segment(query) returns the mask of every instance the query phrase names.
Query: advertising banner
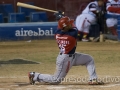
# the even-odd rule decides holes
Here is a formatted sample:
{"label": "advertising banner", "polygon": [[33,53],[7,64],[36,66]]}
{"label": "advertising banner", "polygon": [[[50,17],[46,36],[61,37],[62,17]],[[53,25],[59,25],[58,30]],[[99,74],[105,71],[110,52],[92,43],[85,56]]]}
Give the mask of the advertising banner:
{"label": "advertising banner", "polygon": [[38,23],[14,23],[0,24],[0,40],[22,40],[37,39],[52,39],[54,38],[54,34],[57,28],[57,22],[40,22]]}

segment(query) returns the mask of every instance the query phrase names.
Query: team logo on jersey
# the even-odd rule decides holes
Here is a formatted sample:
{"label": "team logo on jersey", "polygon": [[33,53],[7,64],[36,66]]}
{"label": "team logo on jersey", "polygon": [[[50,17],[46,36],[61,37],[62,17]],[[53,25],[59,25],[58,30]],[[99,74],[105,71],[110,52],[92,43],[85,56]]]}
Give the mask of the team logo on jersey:
{"label": "team logo on jersey", "polygon": [[61,37],[58,35],[56,35],[56,39],[68,39],[68,37]]}

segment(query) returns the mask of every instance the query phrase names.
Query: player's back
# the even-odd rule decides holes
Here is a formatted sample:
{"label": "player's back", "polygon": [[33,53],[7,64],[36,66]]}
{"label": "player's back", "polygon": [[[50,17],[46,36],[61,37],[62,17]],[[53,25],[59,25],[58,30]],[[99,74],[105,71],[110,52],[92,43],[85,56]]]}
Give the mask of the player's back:
{"label": "player's back", "polygon": [[82,14],[90,14],[94,16],[96,15],[94,13],[89,10],[92,9],[98,9],[98,4],[95,0],[94,2],[90,2],[82,12]]}
{"label": "player's back", "polygon": [[71,29],[69,31],[65,32],[64,32],[61,30],[60,29],[56,31],[55,37],[59,47],[60,51],[60,53],[67,54],[74,54],[76,49],[77,40],[77,36],[78,30],[75,28]]}

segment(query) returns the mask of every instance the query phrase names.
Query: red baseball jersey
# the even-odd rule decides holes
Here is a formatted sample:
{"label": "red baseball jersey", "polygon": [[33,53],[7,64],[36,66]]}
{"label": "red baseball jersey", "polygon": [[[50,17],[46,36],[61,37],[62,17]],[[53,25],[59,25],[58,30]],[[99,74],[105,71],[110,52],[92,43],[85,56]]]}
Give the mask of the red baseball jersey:
{"label": "red baseball jersey", "polygon": [[78,30],[75,28],[71,28],[73,29],[68,30],[70,31],[64,32],[62,30],[58,29],[55,34],[56,41],[57,41],[60,51],[60,53],[65,54],[74,54],[76,49],[77,42],[77,38]]}

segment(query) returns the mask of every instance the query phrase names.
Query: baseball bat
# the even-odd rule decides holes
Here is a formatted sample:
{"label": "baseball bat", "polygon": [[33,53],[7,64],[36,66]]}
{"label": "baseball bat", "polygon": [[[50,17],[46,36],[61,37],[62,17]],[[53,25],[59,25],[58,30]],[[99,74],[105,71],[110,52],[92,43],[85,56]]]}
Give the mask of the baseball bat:
{"label": "baseball bat", "polygon": [[[39,7],[37,6],[27,4],[19,2],[17,2],[17,6],[28,8],[33,9],[46,11],[52,12],[56,13],[54,12],[59,12],[57,11],[48,9]],[[64,15],[64,12],[63,13]]]}

